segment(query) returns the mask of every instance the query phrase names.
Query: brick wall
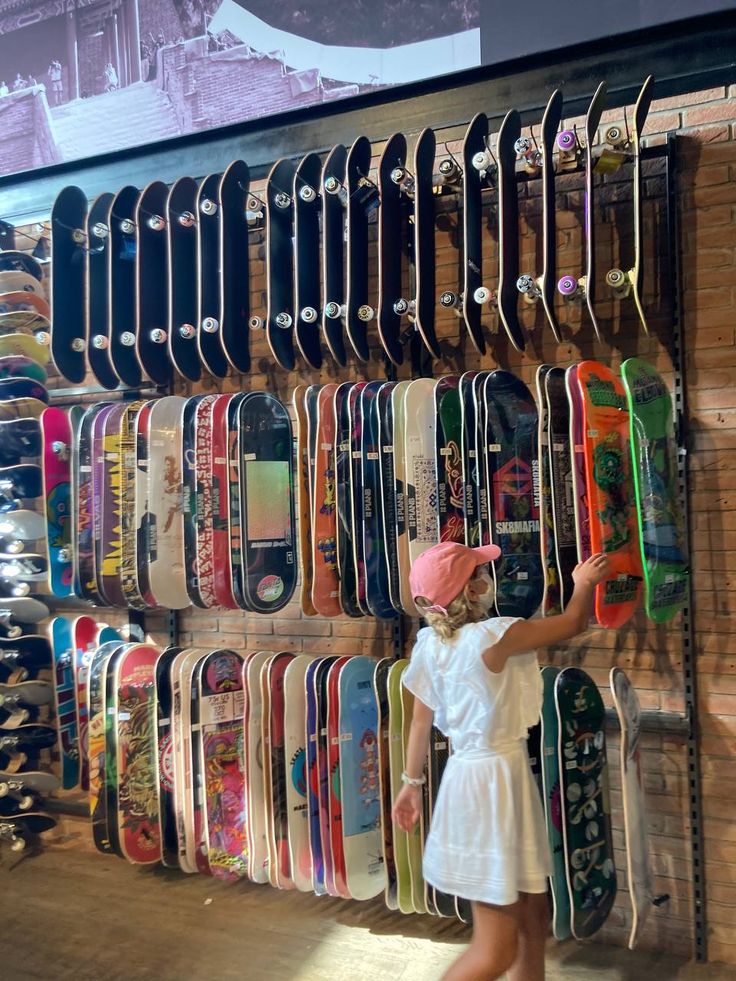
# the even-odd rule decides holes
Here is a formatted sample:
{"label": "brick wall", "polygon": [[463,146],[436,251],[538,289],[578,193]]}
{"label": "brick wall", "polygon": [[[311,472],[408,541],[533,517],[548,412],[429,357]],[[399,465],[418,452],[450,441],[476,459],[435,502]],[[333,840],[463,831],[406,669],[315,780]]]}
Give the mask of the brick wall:
{"label": "brick wall", "polygon": [[[733,577],[736,570],[736,337],[734,326],[736,279],[736,126],[736,87],[713,89],[654,103],[644,135],[647,145],[663,142],[667,130],[681,131],[678,200],[680,210],[686,362],[689,391],[689,436],[696,642],[705,822],[705,846],[710,958],[736,965],[733,911],[736,898],[736,649]],[[596,357],[614,366],[635,353],[651,360],[671,381],[671,293],[663,258],[665,241],[662,164],[653,160],[646,168],[645,237],[645,306],[650,318],[650,337],[643,335],[630,300],[601,302],[601,320],[606,343],[597,343],[581,305],[557,302],[564,341],[555,343],[538,306],[523,309],[523,321],[529,329],[527,353],[519,357],[502,338],[496,313],[486,312],[489,354],[478,357],[450,311],[437,315],[446,360],[434,372],[500,367],[516,371],[530,384],[538,364],[545,361],[564,366],[583,357]],[[646,734],[642,751],[657,894],[669,893],[669,904],[652,912],[641,946],[687,954],[693,949],[686,755],[683,739],[665,734]],[[193,610],[180,615],[181,645],[316,653],[391,655],[391,625],[371,620],[305,618],[295,601],[275,617]],[[628,670],[644,708],[683,712],[680,622],[654,628],[641,612],[619,633],[593,628],[575,642],[540,658],[561,665],[580,664],[599,682],[608,705],[607,675],[613,664]],[[252,375],[194,386],[178,383],[176,391],[269,389],[288,402],[297,383],[382,377],[382,359],[375,341],[370,364],[337,369],[328,361],[321,373],[302,368],[289,374],[274,368],[264,337],[251,334]],[[600,267],[631,263],[631,201],[629,170],[605,180],[596,201]],[[581,229],[583,202],[581,174],[558,178],[558,274],[583,272],[584,256]],[[631,920],[626,889],[617,736],[610,736],[613,821],[621,893],[600,939],[625,946]],[[539,274],[541,200],[538,181],[521,191],[522,270]],[[457,202],[446,198],[438,238],[438,290],[458,287]],[[254,232],[251,243],[253,313],[266,312],[263,234]],[[489,285],[495,280],[496,244],[492,235],[484,235]],[[623,119],[619,110],[606,113],[600,128]],[[225,84],[211,98],[228,96]],[[167,635],[154,632],[162,644]]]}

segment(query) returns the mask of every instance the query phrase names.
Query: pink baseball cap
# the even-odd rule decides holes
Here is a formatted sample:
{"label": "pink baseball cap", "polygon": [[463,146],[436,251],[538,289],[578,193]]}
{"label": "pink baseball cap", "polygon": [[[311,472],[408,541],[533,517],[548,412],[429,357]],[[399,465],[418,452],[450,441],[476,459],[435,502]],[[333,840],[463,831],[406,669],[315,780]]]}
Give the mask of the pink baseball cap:
{"label": "pink baseball cap", "polygon": [[409,578],[412,598],[423,596],[430,600],[432,605],[429,609],[434,612],[447,613],[447,607],[460,593],[471,578],[478,566],[497,560],[501,555],[501,549],[495,544],[473,548],[454,542],[443,542],[426,549],[412,565]]}

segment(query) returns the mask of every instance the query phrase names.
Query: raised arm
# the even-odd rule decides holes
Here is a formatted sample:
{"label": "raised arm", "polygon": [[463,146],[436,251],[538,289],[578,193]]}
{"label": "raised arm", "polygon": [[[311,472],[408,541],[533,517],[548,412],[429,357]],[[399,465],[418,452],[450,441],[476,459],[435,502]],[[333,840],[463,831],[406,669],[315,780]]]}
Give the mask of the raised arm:
{"label": "raised arm", "polygon": [[591,615],[595,587],[610,575],[610,562],[603,553],[597,553],[584,562],[578,564],[573,572],[574,592],[563,613],[554,616],[531,620],[520,620],[511,625],[500,640],[483,652],[483,660],[490,671],[500,672],[509,657],[570,640],[587,629]]}

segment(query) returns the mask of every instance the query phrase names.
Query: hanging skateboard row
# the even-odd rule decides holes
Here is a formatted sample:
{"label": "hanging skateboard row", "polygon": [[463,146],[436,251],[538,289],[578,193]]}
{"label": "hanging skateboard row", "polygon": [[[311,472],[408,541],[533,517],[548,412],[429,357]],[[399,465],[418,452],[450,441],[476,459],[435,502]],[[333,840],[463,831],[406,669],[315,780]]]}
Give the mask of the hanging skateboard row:
{"label": "hanging skateboard row", "polygon": [[[461,161],[448,152],[438,158],[434,131],[423,129],[410,155],[404,135],[391,135],[383,149],[375,178],[371,176],[371,143],[359,136],[349,149],[339,144],[324,158],[310,152],[300,161],[278,160],[267,178],[263,201],[252,191],[248,166],[241,160],[199,182],[183,176],[169,188],[160,181],[99,195],[90,205],[81,188],[70,186],[59,192],[51,214],[52,272],[50,341],[53,360],[66,380],[81,384],[90,369],[103,387],[139,386],[144,378],[165,386],[175,373],[196,382],[204,371],[216,377],[250,370],[249,332],[264,331],[275,361],[286,371],[295,368],[297,351],[309,367],[320,369],[325,351],[341,367],[352,357],[367,362],[373,330],[390,362],[402,364],[407,343],[413,338],[435,359],[442,358],[434,323],[438,310],[454,309],[478,351],[484,353],[490,326],[483,310],[494,307],[509,342],[520,352],[526,347],[518,304],[541,301],[550,330],[559,340],[560,328],[553,304],[556,293],[586,304],[596,334],[600,330],[595,308],[597,279],[604,279],[613,296],[632,298],[645,332],[647,327],[642,301],[642,134],[652,97],[652,77],[643,84],[630,124],[608,127],[600,153],[593,148],[606,97],[606,83],[599,84],[586,114],[583,139],[574,129],[560,130],[564,104],[559,90],[550,97],[541,125],[540,138],[522,136],[519,112],[508,111],[493,142],[486,115],[475,115],[464,137]],[[596,269],[596,176],[612,172],[633,161],[633,269]],[[557,275],[555,173],[579,170],[585,174],[585,267],[575,275]],[[445,194],[456,194],[462,219],[456,285],[438,292],[435,247],[437,201]],[[542,271],[520,269],[519,183],[540,177],[543,190]],[[24,296],[19,307],[8,293],[0,302],[17,324],[49,341],[49,308],[45,300]],[[265,228],[266,279],[265,302],[252,309],[249,235]],[[496,279],[483,264],[483,208],[493,196],[499,259]],[[377,225],[378,278],[375,289],[369,268]]]}

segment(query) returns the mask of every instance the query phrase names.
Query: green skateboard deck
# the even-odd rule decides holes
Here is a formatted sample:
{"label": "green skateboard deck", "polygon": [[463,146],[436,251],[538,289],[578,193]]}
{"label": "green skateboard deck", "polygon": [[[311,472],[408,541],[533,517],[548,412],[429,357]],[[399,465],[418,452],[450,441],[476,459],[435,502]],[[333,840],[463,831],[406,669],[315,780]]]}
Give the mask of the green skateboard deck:
{"label": "green skateboard deck", "polygon": [[[402,734],[402,676],[409,663],[407,659],[400,659],[394,663],[390,669],[388,679],[390,784],[392,802],[395,800],[402,787],[401,776],[404,766],[404,754]],[[396,878],[396,899],[399,911],[406,914],[414,912],[411,875],[409,866],[408,835],[394,821],[393,826],[393,848]]]}
{"label": "green skateboard deck", "polygon": [[[408,835],[408,860],[411,888],[412,904],[416,913],[428,913],[425,897],[425,884],[422,869],[424,830],[423,814],[420,812],[420,819]],[[402,753],[405,760],[413,711],[414,695],[409,689],[402,685],[401,690],[402,722]]]}

